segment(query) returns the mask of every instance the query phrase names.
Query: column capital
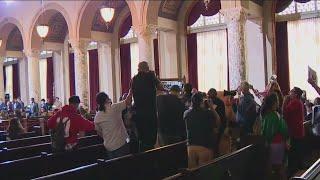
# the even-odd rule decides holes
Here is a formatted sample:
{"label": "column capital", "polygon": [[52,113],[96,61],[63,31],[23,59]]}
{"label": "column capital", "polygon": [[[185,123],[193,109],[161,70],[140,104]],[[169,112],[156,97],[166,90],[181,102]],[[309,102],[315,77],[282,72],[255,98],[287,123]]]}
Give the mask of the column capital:
{"label": "column capital", "polygon": [[248,14],[245,8],[239,7],[234,7],[236,8],[231,8],[220,10],[220,11],[224,16],[225,20],[227,24],[235,21],[245,22],[247,20]]}
{"label": "column capital", "polygon": [[70,39],[69,42],[74,50],[77,51],[75,50],[85,51],[87,50],[89,43],[89,41],[87,40],[81,40],[83,39],[79,40],[74,40]]}
{"label": "column capital", "polygon": [[26,57],[31,58],[39,58],[40,54],[40,50],[36,49],[24,49],[23,52],[24,53]]}
{"label": "column capital", "polygon": [[99,48],[109,48],[111,46],[111,42],[98,42],[97,46],[99,50]]}
{"label": "column capital", "polygon": [[138,36],[151,36],[156,33],[156,32],[158,28],[158,26],[153,24],[149,24],[147,25],[143,25],[133,26],[133,28],[135,32]]}

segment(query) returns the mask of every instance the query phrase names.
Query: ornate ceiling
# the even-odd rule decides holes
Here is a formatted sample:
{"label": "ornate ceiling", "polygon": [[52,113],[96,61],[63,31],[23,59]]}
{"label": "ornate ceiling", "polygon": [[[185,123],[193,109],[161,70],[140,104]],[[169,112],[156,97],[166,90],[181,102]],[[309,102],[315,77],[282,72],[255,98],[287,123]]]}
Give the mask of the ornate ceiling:
{"label": "ornate ceiling", "polygon": [[177,20],[178,13],[184,1],[182,0],[163,0],[161,3],[158,16],[174,20]]}
{"label": "ornate ceiling", "polygon": [[121,12],[123,8],[127,5],[125,1],[121,0],[117,0],[119,1],[113,1],[109,3],[111,4],[107,4],[107,6],[116,8],[115,9],[115,12],[113,20],[109,23],[108,27],[103,19],[100,14],[100,10],[99,10],[95,13],[91,29],[94,31],[107,32],[113,32],[113,30],[116,18]]}
{"label": "ornate ceiling", "polygon": [[[168,18],[168,19],[177,20],[177,17],[180,9],[184,1],[185,0],[162,0],[159,11],[158,15],[161,17]],[[263,0],[250,0],[262,6],[263,4]]]}
{"label": "ornate ceiling", "polygon": [[46,42],[50,42],[63,43],[68,32],[68,27],[66,22],[62,14],[58,13],[55,13],[49,20],[49,30],[48,35],[45,39]]}
{"label": "ornate ceiling", "polygon": [[16,27],[14,27],[14,28],[10,33],[8,37],[7,43],[6,45],[6,49],[12,51],[22,51],[23,49],[23,43],[22,36],[18,28]]}

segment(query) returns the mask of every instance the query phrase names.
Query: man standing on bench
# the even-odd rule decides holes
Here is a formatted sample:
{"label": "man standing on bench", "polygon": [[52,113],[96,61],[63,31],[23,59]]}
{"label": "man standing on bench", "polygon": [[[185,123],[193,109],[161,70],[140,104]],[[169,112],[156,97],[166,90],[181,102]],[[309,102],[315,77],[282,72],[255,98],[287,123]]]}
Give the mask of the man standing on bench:
{"label": "man standing on bench", "polygon": [[64,150],[69,151],[75,149],[77,144],[78,144],[78,133],[81,132],[86,131],[84,132],[92,131],[94,130],[94,126],[93,122],[91,122],[83,118],[77,111],[79,107],[80,103],[80,98],[77,96],[73,96],[69,98],[69,105],[66,105],[49,119],[48,122],[48,128],[54,131],[56,130],[59,123],[62,119],[63,123],[65,132],[64,134],[65,146]]}

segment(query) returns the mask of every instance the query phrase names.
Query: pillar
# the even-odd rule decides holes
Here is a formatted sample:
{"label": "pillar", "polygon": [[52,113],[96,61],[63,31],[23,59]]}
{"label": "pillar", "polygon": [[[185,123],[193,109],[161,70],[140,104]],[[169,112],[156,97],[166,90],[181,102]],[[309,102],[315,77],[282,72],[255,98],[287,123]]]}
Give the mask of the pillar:
{"label": "pillar", "polygon": [[87,53],[87,49],[88,43],[85,41],[79,40],[81,41],[71,41],[71,44],[74,51],[75,65],[75,77],[76,93],[80,98],[82,105],[85,109],[89,107],[89,99],[88,80],[88,70]]}
{"label": "pillar", "polygon": [[27,57],[22,57],[24,58],[19,59],[19,74],[20,86],[21,100],[26,103],[29,102],[29,97],[28,86],[29,88],[28,79],[29,75],[28,74],[28,61]]}
{"label": "pillar", "polygon": [[35,102],[39,102],[40,100],[40,72],[39,68],[40,52],[39,50],[24,50],[25,55],[27,58],[28,64],[28,68],[29,92],[29,97],[35,99]]}
{"label": "pillar", "polygon": [[148,25],[144,26],[144,25],[142,26],[134,27],[135,33],[137,34],[138,38],[139,56],[139,60],[140,62],[144,61],[148,62],[150,70],[154,70],[155,68],[154,64],[153,49],[153,40],[152,35],[155,33],[156,29],[154,26]]}
{"label": "pillar", "polygon": [[98,54],[99,68],[101,69],[99,72],[99,77],[100,82],[99,83],[100,87],[100,91],[102,91],[106,92],[109,96],[111,98],[115,97],[114,96],[113,89],[113,70],[111,50],[111,42],[109,43],[100,43],[99,41],[98,46]]}
{"label": "pillar", "polygon": [[229,71],[229,79],[230,89],[233,90],[239,86],[242,81],[246,80],[246,48],[247,50],[246,43],[246,38],[245,27],[247,16],[245,9],[241,7],[234,8],[225,9],[221,11],[224,16],[227,25],[228,39],[228,49]]}
{"label": "pillar", "polygon": [[4,56],[0,56],[0,100],[4,100],[5,96],[4,82],[3,71],[4,62],[5,58]]}

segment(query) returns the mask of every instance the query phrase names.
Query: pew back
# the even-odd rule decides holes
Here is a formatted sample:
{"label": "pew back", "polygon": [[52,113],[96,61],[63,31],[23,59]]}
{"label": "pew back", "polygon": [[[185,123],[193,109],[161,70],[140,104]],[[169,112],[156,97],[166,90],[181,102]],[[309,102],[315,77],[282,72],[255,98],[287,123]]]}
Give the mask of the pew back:
{"label": "pew back", "polygon": [[4,148],[8,148],[8,149],[20,147],[33,145],[37,144],[41,144],[50,142],[50,135],[45,135],[47,136],[40,136],[25,138],[15,140],[3,141],[0,142],[0,149]]}
{"label": "pew back", "polygon": [[135,154],[122,157],[110,160],[102,161],[82,167],[38,178],[36,179],[105,179],[161,179],[170,175],[177,173],[181,169],[187,167],[187,151],[186,142],[182,142],[159,148],[142,153]]}

